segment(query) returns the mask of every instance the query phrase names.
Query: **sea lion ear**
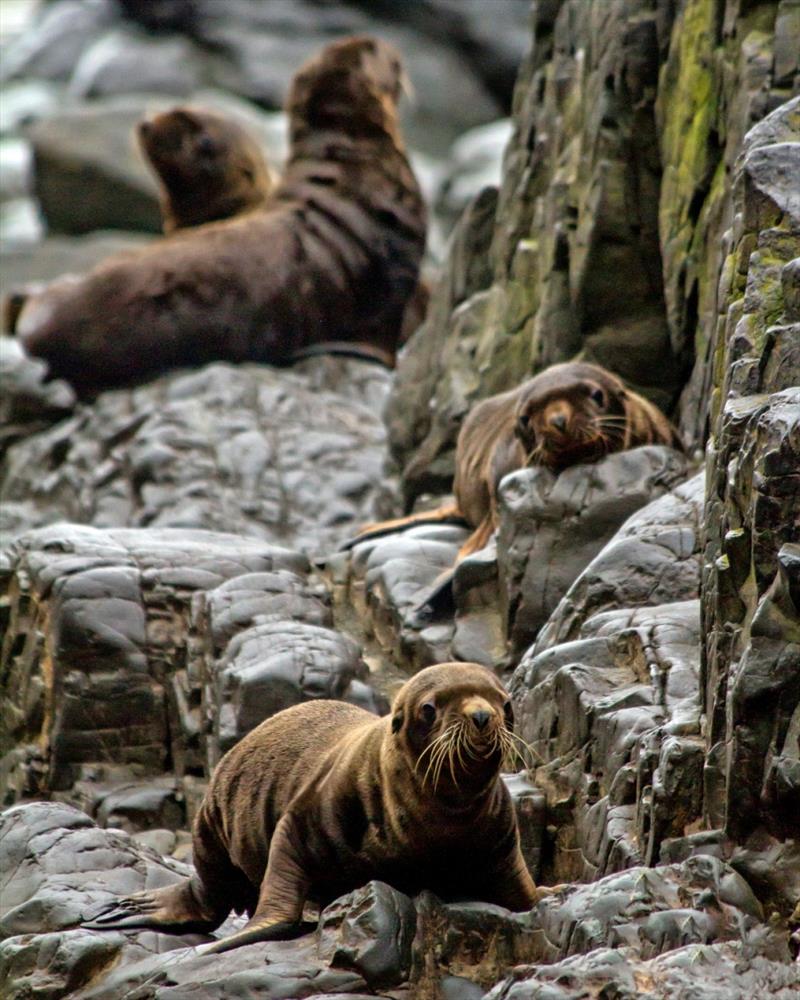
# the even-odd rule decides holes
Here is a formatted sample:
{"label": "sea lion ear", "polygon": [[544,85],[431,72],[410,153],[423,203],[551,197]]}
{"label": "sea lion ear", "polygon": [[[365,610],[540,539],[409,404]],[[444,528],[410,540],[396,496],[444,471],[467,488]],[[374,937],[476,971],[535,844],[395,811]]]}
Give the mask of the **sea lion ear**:
{"label": "sea lion ear", "polygon": [[671,424],[656,406],[640,395],[628,389],[622,389],[621,397],[626,419],[626,426],[624,444],[625,449],[654,443],[670,445],[674,443],[675,435]]}
{"label": "sea lion ear", "polygon": [[399,709],[392,717],[391,727],[392,733],[397,734],[402,727],[404,719],[403,712]]}

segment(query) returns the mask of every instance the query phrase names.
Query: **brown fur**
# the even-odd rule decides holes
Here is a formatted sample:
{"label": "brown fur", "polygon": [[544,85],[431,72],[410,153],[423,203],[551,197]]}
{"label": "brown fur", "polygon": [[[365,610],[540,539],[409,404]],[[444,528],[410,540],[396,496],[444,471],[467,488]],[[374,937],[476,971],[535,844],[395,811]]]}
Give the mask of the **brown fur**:
{"label": "brown fur", "polygon": [[329,341],[362,344],[391,364],[400,334],[405,305],[416,287],[425,238],[425,210],[419,188],[404,151],[396,113],[403,70],[395,50],[386,43],[363,37],[330,44],[296,75],[288,101],[291,147],[286,173],[265,208],[235,218],[180,231],[137,252],[108,260],[76,282],[57,282],[25,302],[15,328],[28,351],[48,361],[52,377],[66,377],[84,396],[103,388],[139,382],[169,368],[217,360],[289,363],[311,344]]}
{"label": "brown fur", "polygon": [[[213,930],[232,909],[251,915],[247,928],[206,950],[218,951],[288,933],[299,923],[306,898],[324,904],[372,879],[384,880],[410,895],[428,887],[446,899],[481,899],[517,910],[528,909],[548,890],[537,890],[522,859],[514,807],[499,774],[513,721],[508,695],[493,673],[477,664],[451,663],[426,668],[406,683],[395,697],[390,716],[379,719],[356,707],[333,701],[313,701],[282,711],[253,730],[218,763],[194,826],[193,855],[197,871],[190,881],[130,897],[91,922],[96,928],[147,927],[174,931]],[[459,731],[463,742],[441,758],[436,748]]]}
{"label": "brown fur", "polygon": [[533,465],[543,465],[556,474],[573,465],[596,461],[608,454],[648,444],[662,444],[682,448],[677,431],[657,407],[628,388],[616,375],[598,366],[578,361],[553,365],[515,389],[482,400],[470,411],[459,432],[455,459],[454,502],[434,510],[366,527],[355,542],[414,524],[461,518],[475,529],[459,552],[459,560],[485,546],[497,526],[497,489],[502,478],[514,470]]}
{"label": "brown fur", "polygon": [[259,146],[246,130],[235,121],[211,112],[194,108],[177,107],[140,123],[136,131],[141,150],[160,182],[163,225],[165,233],[239,215],[263,206],[276,184]]}

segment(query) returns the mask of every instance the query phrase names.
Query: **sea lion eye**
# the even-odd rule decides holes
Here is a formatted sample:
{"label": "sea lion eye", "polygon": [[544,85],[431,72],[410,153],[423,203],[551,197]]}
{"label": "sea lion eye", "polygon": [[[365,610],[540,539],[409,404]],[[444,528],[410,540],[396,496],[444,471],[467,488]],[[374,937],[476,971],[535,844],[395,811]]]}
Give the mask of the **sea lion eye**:
{"label": "sea lion eye", "polygon": [[604,391],[600,387],[595,387],[590,392],[590,397],[595,404],[600,407],[604,407],[605,405],[606,399]]}
{"label": "sea lion eye", "polygon": [[216,154],[216,144],[212,138],[207,135],[203,135],[198,138],[196,145],[196,149],[199,154],[210,157]]}
{"label": "sea lion eye", "polygon": [[436,706],[432,703],[429,702],[422,705],[420,712],[421,717],[424,722],[429,725],[432,724],[436,717]]}

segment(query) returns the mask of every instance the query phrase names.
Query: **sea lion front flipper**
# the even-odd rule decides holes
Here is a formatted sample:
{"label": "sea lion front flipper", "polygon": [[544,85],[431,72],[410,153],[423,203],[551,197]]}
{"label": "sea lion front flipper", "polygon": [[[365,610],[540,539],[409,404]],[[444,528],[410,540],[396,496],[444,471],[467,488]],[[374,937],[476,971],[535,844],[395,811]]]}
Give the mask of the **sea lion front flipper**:
{"label": "sea lion front flipper", "polygon": [[128,929],[142,928],[177,933],[195,933],[212,931],[221,923],[227,913],[217,914],[203,904],[197,893],[201,885],[192,885],[196,880],[189,880],[176,884],[123,897],[99,909],[90,919],[83,922],[82,927],[95,930]]}
{"label": "sea lion front flipper", "polygon": [[298,851],[303,843],[295,828],[292,815],[289,811],[278,822],[270,842],[267,868],[260,887],[257,906],[251,918],[242,930],[216,942],[198,947],[201,954],[219,953],[230,950],[250,943],[289,938],[303,932],[301,921],[304,903],[312,880],[303,866]]}

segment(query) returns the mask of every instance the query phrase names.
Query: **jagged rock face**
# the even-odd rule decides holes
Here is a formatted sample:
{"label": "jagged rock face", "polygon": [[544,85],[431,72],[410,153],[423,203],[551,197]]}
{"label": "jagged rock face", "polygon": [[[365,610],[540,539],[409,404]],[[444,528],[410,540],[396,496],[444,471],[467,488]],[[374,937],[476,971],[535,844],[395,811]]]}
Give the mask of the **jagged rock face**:
{"label": "jagged rock face", "polygon": [[796,98],[762,121],[744,140],[736,181],[734,226],[727,235],[721,282],[724,309],[719,318],[712,434],[707,452],[703,608],[704,630],[703,701],[708,720],[709,759],[706,766],[705,820],[739,840],[761,826],[780,836],[793,836],[800,828],[800,766],[798,736],[800,721],[800,312],[798,305],[800,246],[800,98]]}
{"label": "jagged rock face", "polygon": [[[519,75],[513,111],[513,131],[489,240],[477,240],[474,250],[451,256],[446,281],[471,270],[477,279],[449,309],[432,310],[426,325],[407,346],[390,403],[390,443],[403,473],[407,503],[452,471],[452,454],[458,423],[473,402],[518,383],[543,366],[578,355],[609,367],[665,409],[674,407],[693,364],[695,369],[677,411],[687,438],[701,444],[710,394],[718,307],[717,275],[724,255],[723,236],[733,215],[729,179],[746,130],[792,93],[800,48],[800,29],[788,1],[745,6],[734,0],[715,5],[699,0],[670,3],[567,0],[533,4],[534,46]],[[414,387],[423,370],[424,394]]]}

